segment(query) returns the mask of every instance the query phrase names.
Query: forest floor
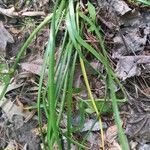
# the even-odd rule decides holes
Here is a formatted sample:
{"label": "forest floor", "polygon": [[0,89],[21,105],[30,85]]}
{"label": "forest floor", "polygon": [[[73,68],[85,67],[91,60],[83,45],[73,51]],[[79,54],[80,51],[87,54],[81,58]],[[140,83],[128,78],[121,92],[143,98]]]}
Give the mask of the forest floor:
{"label": "forest floor", "polygon": [[[120,88],[116,85],[115,90],[118,100],[118,105],[123,127],[129,143],[130,149],[135,150],[150,150],[150,5],[134,1],[124,0],[90,0],[91,4],[95,7],[96,13],[96,19],[97,27],[102,29],[102,33],[105,45],[107,50],[110,63],[117,77],[125,89],[127,95],[127,99],[125,99]],[[29,45],[21,59],[4,96],[0,102],[0,150],[41,150],[43,146],[40,134],[38,130],[39,124],[36,106],[38,90],[39,79],[44,59],[44,55],[49,36],[49,23],[41,29],[41,30],[34,38],[31,44]],[[54,1],[48,0],[37,0],[33,1],[21,0],[0,0],[0,94],[7,81],[7,74],[11,73],[9,69],[14,63],[17,55],[21,47],[35,28],[40,24],[49,13],[53,12]],[[85,117],[82,128],[73,134],[74,139],[79,142],[88,131],[91,131],[86,139],[85,143],[90,149],[95,150],[100,149],[100,128],[97,120],[95,114],[92,109],[86,107],[85,113]],[[89,105],[89,99],[83,79],[81,69],[77,64],[74,77],[73,85],[76,90],[72,96],[73,102],[71,123],[75,128],[80,122],[80,114],[83,110],[78,108],[81,106],[78,103],[79,99]],[[103,124],[105,149],[112,150],[120,150],[121,148],[118,140],[117,129],[114,119],[113,111],[110,103],[108,103],[103,110],[101,116]],[[99,106],[104,104],[104,98],[106,93],[105,82],[98,78],[98,76],[91,68],[86,67],[90,86],[92,90],[92,93]],[[84,40],[89,43],[101,54],[95,34],[91,34],[87,26],[84,26],[83,32]],[[93,68],[100,71],[103,74],[107,76],[102,63],[87,53],[87,58]],[[55,56],[57,61],[60,44],[66,27],[65,23],[59,30],[56,41],[56,51]],[[86,15],[88,0],[80,0],[80,7]],[[65,112],[61,123],[61,128],[65,130],[67,120]],[[72,144],[70,149],[78,149],[77,144]],[[47,123],[45,115],[43,115],[43,125]],[[46,76],[44,83],[49,82]],[[67,149],[65,143],[63,148]],[[90,127],[95,122],[93,128]]]}

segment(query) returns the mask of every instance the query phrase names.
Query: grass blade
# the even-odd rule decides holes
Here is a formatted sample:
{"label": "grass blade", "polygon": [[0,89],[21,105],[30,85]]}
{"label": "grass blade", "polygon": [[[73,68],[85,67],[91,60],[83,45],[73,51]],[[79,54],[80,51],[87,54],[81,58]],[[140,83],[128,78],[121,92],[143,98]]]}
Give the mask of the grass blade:
{"label": "grass blade", "polygon": [[[73,87],[72,89],[73,81],[74,73],[76,60],[77,56],[77,51],[74,55],[73,63],[71,69],[69,73],[70,76],[69,77],[68,89],[67,104],[68,109],[67,112],[67,136],[70,137],[71,137],[71,119],[72,105],[72,101]],[[68,146],[68,150],[72,149],[71,148],[71,144],[69,139],[67,140]]]}
{"label": "grass blade", "polygon": [[[51,30],[49,40],[50,38],[49,47],[49,63],[48,80],[48,102],[50,114],[48,118],[48,134],[47,134],[49,146],[50,149],[53,149],[53,139],[54,137],[57,142],[58,146],[60,150],[62,149],[61,142],[59,135],[59,130],[57,124],[57,118],[55,106],[55,99],[56,101],[55,92],[55,60],[55,32],[56,34],[55,30],[56,12],[57,7],[59,3],[59,0],[57,0],[54,7],[53,15],[51,25]],[[51,132],[53,132],[53,134],[51,137]]]}

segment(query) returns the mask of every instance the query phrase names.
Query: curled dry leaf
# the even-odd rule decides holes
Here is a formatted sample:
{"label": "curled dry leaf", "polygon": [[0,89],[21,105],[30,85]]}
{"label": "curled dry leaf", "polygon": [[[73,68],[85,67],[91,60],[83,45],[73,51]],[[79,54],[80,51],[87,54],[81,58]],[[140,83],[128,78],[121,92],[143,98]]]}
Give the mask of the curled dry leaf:
{"label": "curled dry leaf", "polygon": [[15,115],[18,115],[28,119],[30,115],[31,117],[32,113],[33,112],[27,111],[29,110],[23,111],[23,108],[19,106],[18,107],[15,103],[14,105],[14,102],[9,101],[8,100],[2,108],[4,112],[5,112],[8,117],[9,121],[12,121]]}
{"label": "curled dry leaf", "polygon": [[138,144],[138,143],[134,141],[130,141],[130,146],[132,150],[136,150],[136,148]]}
{"label": "curled dry leaf", "polygon": [[[86,121],[83,127],[82,132],[85,132],[90,130],[92,126],[94,127],[92,128],[91,132],[92,131],[99,131],[100,129],[99,122],[98,121],[94,124],[94,123],[96,121],[94,119],[90,119]],[[105,129],[107,126],[105,122],[103,122],[103,128]],[[95,125],[93,126],[93,124]]]}
{"label": "curled dry leaf", "polygon": [[7,15],[5,16],[11,17],[18,16],[18,14],[19,13],[15,12],[15,8],[13,7],[12,7],[8,9],[0,8],[0,14]]}
{"label": "curled dry leaf", "polygon": [[8,42],[9,43],[14,43],[14,41],[13,37],[5,28],[1,20],[0,22],[0,55],[6,56],[4,55],[6,55],[5,50]]}
{"label": "curled dry leaf", "polygon": [[87,138],[87,142],[88,141],[90,145],[90,149],[95,150],[99,149],[101,142],[99,136],[101,136],[97,133],[91,132],[90,133]]}
{"label": "curled dry leaf", "polygon": [[108,150],[121,150],[121,147],[115,140],[111,146],[110,146]]}
{"label": "curled dry leaf", "polygon": [[22,150],[27,150],[27,145],[28,147],[27,143],[26,143],[23,148]]}
{"label": "curled dry leaf", "polygon": [[117,131],[117,127],[118,126],[115,125],[111,126],[107,129],[105,137],[108,144],[108,148],[109,146],[108,150],[121,150],[121,148],[117,141],[116,141],[118,130]]}
{"label": "curled dry leaf", "polygon": [[112,143],[114,142],[117,137],[117,130],[118,132],[117,127],[118,126],[114,125],[112,126],[111,126],[107,129],[106,134],[106,138],[107,142]]}
{"label": "curled dry leaf", "polygon": [[116,14],[123,15],[128,12],[131,11],[131,10],[126,3],[122,0],[111,0],[111,4],[114,9],[114,10],[118,13]]}
{"label": "curled dry leaf", "polygon": [[45,16],[46,15],[44,11],[26,11],[28,12],[24,12],[20,15],[23,16],[31,16],[29,17],[36,16]]}
{"label": "curled dry leaf", "polygon": [[107,0],[109,1],[103,0],[98,0],[99,9],[99,13],[98,17],[101,21],[101,23],[102,21],[104,25],[105,24],[108,28],[113,30],[116,29],[120,21],[120,17],[121,17],[131,10],[126,3],[122,0]]}
{"label": "curled dry leaf", "polygon": [[123,56],[119,57],[119,60],[117,64],[116,72],[117,76],[123,80],[127,79],[127,78],[135,76],[139,76],[141,73],[141,69],[140,65],[143,64],[149,64],[150,62],[150,56]]}
{"label": "curled dry leaf", "polygon": [[26,62],[20,64],[21,68],[26,71],[33,74],[40,75],[41,75],[42,67],[43,60],[40,56],[31,61],[29,60],[27,60],[31,62],[30,63]]}
{"label": "curled dry leaf", "polygon": [[42,65],[31,63],[21,63],[21,68],[24,70],[34,74],[39,75],[41,74],[42,66]]}
{"label": "curled dry leaf", "polygon": [[14,7],[8,8],[10,9],[5,9],[0,7],[0,14],[8,16],[9,17],[13,17],[11,18],[16,17],[20,16],[18,17],[32,16],[45,16],[46,15],[44,11],[33,11],[21,12],[23,11],[19,12],[15,12],[15,8]]}
{"label": "curled dry leaf", "polygon": [[145,21],[146,23],[146,18],[145,20],[146,16],[144,19],[144,15],[143,17],[142,14],[137,10],[133,10],[128,13],[124,15],[120,18],[121,24],[124,24],[125,27],[134,27],[132,26],[136,27],[137,26],[138,28],[139,24],[140,26],[142,21],[142,25]]}
{"label": "curled dry leaf", "polygon": [[119,15],[123,15],[128,12],[131,11],[131,10],[126,3],[122,0],[107,0],[109,1],[103,0],[98,0],[99,6],[104,7],[102,6],[107,6],[111,7],[112,11],[114,11]]}
{"label": "curled dry leaf", "polygon": [[114,39],[114,43],[116,44],[115,51],[113,54],[113,58],[116,58],[123,55],[132,54],[130,53],[135,54],[136,52],[143,51],[144,49],[147,41],[147,37],[150,32],[150,28],[148,27],[144,27],[140,29],[138,28],[136,28],[132,30],[126,29],[125,33],[124,34],[123,36],[122,34],[122,39],[120,35],[117,35]]}
{"label": "curled dry leaf", "polygon": [[40,0],[39,3],[39,7],[43,7],[42,6],[47,4],[49,1],[50,0]]}
{"label": "curled dry leaf", "polygon": [[138,141],[145,143],[150,141],[150,114],[148,113],[135,113],[129,116],[130,117],[128,121],[126,129],[126,133],[129,137],[134,139],[137,138],[138,138]]}
{"label": "curled dry leaf", "polygon": [[148,12],[146,13],[143,12],[143,13],[136,10],[126,14],[124,16],[120,17],[120,24],[124,25],[122,26],[121,26],[119,31],[117,35],[115,36],[113,40],[114,42],[114,47],[113,58],[116,58],[123,55],[135,54],[139,52],[144,52],[142,51],[148,49],[149,42],[150,28],[150,22],[149,24],[150,17],[146,14],[150,14]]}
{"label": "curled dry leaf", "polygon": [[139,145],[139,150],[149,150],[150,148],[150,144],[146,143],[148,144],[142,144],[140,147]]}
{"label": "curled dry leaf", "polygon": [[3,150],[19,150],[19,146],[15,140],[11,140],[8,144],[6,148]]}

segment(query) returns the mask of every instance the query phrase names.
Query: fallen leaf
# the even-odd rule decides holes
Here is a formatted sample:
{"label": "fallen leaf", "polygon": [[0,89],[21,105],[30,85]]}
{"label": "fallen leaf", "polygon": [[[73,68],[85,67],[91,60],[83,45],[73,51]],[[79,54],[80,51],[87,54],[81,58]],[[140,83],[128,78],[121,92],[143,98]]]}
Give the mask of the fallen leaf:
{"label": "fallen leaf", "polygon": [[90,147],[89,145],[90,149],[95,150],[101,149],[100,148],[101,142],[99,137],[100,135],[98,133],[90,132],[87,138],[88,143],[89,141]]}
{"label": "fallen leaf", "polygon": [[109,1],[103,0],[98,0],[99,10],[98,17],[101,21],[104,24],[110,29],[114,30],[120,23],[120,17],[121,17],[130,11],[131,11],[131,10],[126,3],[122,0],[113,0]]}
{"label": "fallen leaf", "polygon": [[18,17],[32,16],[30,17],[35,16],[45,16],[46,15],[44,11],[28,11],[24,12],[26,11],[22,12],[24,11],[16,12],[15,13],[15,8],[13,7],[7,9],[3,8],[0,7],[0,14],[2,14],[12,18],[15,17],[20,16]]}
{"label": "fallen leaf", "polygon": [[143,64],[149,64],[150,62],[150,56],[146,56],[140,55],[142,56],[123,56],[119,57],[119,60],[117,64],[116,73],[119,78],[123,80],[127,79],[127,78],[135,76],[139,76],[141,73],[141,69],[140,65]]}
{"label": "fallen leaf", "polygon": [[42,67],[43,59],[41,58],[37,58],[35,59],[29,63],[28,62],[22,63],[20,65],[22,69],[30,73],[36,74],[37,75],[41,75]]}
{"label": "fallen leaf", "polygon": [[27,143],[26,143],[23,148],[22,150],[27,150]]}
{"label": "fallen leaf", "polygon": [[150,140],[150,116],[149,112],[150,108],[148,111],[148,113],[137,113],[137,112],[132,114],[132,115],[129,116],[129,119],[127,123],[126,130],[127,131],[125,131],[128,136],[129,137],[134,139],[138,139],[138,141],[145,143],[149,142]]}
{"label": "fallen leaf", "polygon": [[136,148],[138,144],[138,143],[134,141],[130,141],[130,146],[132,150],[136,150]]}
{"label": "fallen leaf", "polygon": [[139,145],[139,150],[150,150],[150,144],[146,143],[148,144],[142,144],[140,147]]}
{"label": "fallen leaf", "polygon": [[31,63],[21,63],[21,68],[24,70],[37,75],[40,75],[42,69],[42,65]]}
{"label": "fallen leaf", "polygon": [[115,141],[114,141],[111,146],[110,146],[108,150],[121,150],[121,146]]}
{"label": "fallen leaf", "polygon": [[112,143],[114,142],[117,137],[117,131],[118,133],[117,127],[118,126],[114,125],[112,126],[111,126],[107,129],[105,137],[106,137],[107,142]]}
{"label": "fallen leaf", "polygon": [[14,41],[13,37],[5,28],[2,21],[0,21],[0,55],[5,56],[6,54],[5,50],[6,51],[7,42],[8,43],[14,43]]}
{"label": "fallen leaf", "polygon": [[131,10],[126,3],[122,0],[112,0],[108,2],[109,1],[103,0],[98,0],[99,5],[102,7],[107,5],[113,9],[113,11],[114,11],[119,15],[123,15],[128,12],[131,11]]}
{"label": "fallen leaf", "polygon": [[17,106],[17,105],[13,103],[15,102],[8,101],[7,102],[2,108],[3,110],[7,115],[9,120],[12,121],[12,119],[14,115],[18,115],[26,117],[29,115],[30,115],[30,113],[29,111],[26,115],[25,112],[23,112],[22,108]]}
{"label": "fallen leaf", "polygon": [[19,147],[16,141],[12,140],[11,139],[9,143],[8,144],[8,146],[3,150],[19,150]]}
{"label": "fallen leaf", "polygon": [[[99,131],[100,130],[100,126],[98,121],[95,123],[95,120],[94,119],[90,119],[85,122],[82,130],[82,132],[89,131],[91,128],[93,126],[92,130],[91,131]],[[105,122],[103,122],[103,129],[108,127],[107,126]],[[95,125],[93,126],[93,124]],[[95,123],[95,124],[94,123]]]}
{"label": "fallen leaf", "polygon": [[0,14],[7,15],[5,16],[11,17],[18,16],[18,14],[19,13],[15,12],[15,8],[14,7],[8,8],[10,9],[5,9],[0,7]]}
{"label": "fallen leaf", "polygon": [[23,16],[31,16],[29,17],[36,16],[45,16],[46,15],[44,11],[26,11],[28,12],[24,12],[20,15]]}
{"label": "fallen leaf", "polygon": [[[134,54],[140,51],[143,51],[145,47],[147,41],[147,37],[150,32],[150,27],[144,27],[140,29],[139,30],[139,28],[132,29],[126,28],[125,27],[124,32],[120,33],[122,34],[122,38],[119,33],[113,40],[114,40],[115,48],[113,49],[115,49],[112,56],[114,58],[121,57],[119,56],[125,55]],[[143,33],[141,33],[140,34],[140,30],[142,30]]]}
{"label": "fallen leaf", "polygon": [[40,0],[39,3],[39,7],[41,7],[49,2],[49,0]]}
{"label": "fallen leaf", "polygon": [[146,18],[144,21],[144,18],[141,13],[137,10],[132,10],[134,11],[131,11],[124,15],[120,18],[121,24],[124,24],[125,27],[134,27],[132,26],[136,27],[137,25],[137,27],[142,24],[140,23],[143,22],[141,23],[146,22]]}

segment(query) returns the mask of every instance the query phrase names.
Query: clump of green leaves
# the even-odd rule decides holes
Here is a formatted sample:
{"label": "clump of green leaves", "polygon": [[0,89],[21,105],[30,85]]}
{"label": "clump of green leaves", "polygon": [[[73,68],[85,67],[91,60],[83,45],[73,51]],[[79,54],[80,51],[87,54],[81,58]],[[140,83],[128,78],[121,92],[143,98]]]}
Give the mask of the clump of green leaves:
{"label": "clump of green leaves", "polygon": [[150,1],[148,0],[136,0],[136,1],[148,6],[150,6]]}
{"label": "clump of green leaves", "polygon": [[[80,64],[86,87],[86,89],[90,99],[90,105],[93,109],[96,114],[99,121],[101,135],[101,139],[103,150],[104,148],[104,141],[102,124],[101,117],[101,113],[99,109],[104,103],[96,103],[92,93],[87,74],[85,64],[90,65],[89,60],[85,57],[85,53],[89,54],[103,64],[107,75],[105,76],[98,72],[98,73],[107,85],[104,100],[111,99],[112,107],[116,124],[118,128],[118,134],[120,142],[122,149],[129,149],[128,143],[122,127],[120,116],[119,117],[118,103],[114,89],[115,84],[119,85],[123,92],[123,88],[112,69],[108,57],[100,27],[96,24],[96,12],[94,6],[89,1],[87,5],[88,9],[88,15],[84,15],[84,14],[80,9],[80,3],[76,2],[75,4],[73,0],[67,1],[63,1],[57,0],[52,15],[46,17],[44,21],[37,27],[29,37],[20,50],[18,54],[15,62],[12,68],[15,72],[19,61],[24,52],[34,38],[34,37],[41,29],[44,25],[50,22],[50,32],[47,47],[45,52],[43,65],[40,78],[39,85],[37,104],[37,108],[39,119],[39,124],[41,133],[44,125],[42,121],[42,111],[44,112],[47,119],[47,130],[46,135],[42,133],[42,138],[44,145],[44,149],[52,149],[57,143],[59,150],[63,149],[62,140],[64,135],[67,139],[67,149],[71,149],[71,143],[75,144],[81,149],[86,149],[85,140],[80,143],[74,140],[73,134],[75,131],[71,123],[71,121],[73,114],[72,110],[73,100],[73,93],[74,95],[73,86],[74,75],[76,64]],[[83,28],[85,26],[89,27],[88,29],[95,37],[99,42],[99,46],[102,50],[101,52],[96,49],[89,43],[84,39]],[[66,26],[65,30],[65,34],[61,43],[60,42],[59,57],[55,60],[56,40],[56,36],[61,26],[65,22]],[[65,113],[67,117],[67,121],[66,132],[62,132],[62,130],[60,127],[60,123]],[[46,85],[43,85],[43,81],[45,77],[45,70],[48,69],[48,81]],[[1,99],[4,94],[9,83],[5,87],[1,96]],[[80,110],[81,114],[84,114],[84,112]],[[83,138],[86,139],[88,134]],[[14,72],[12,72],[11,77],[12,77]]]}

